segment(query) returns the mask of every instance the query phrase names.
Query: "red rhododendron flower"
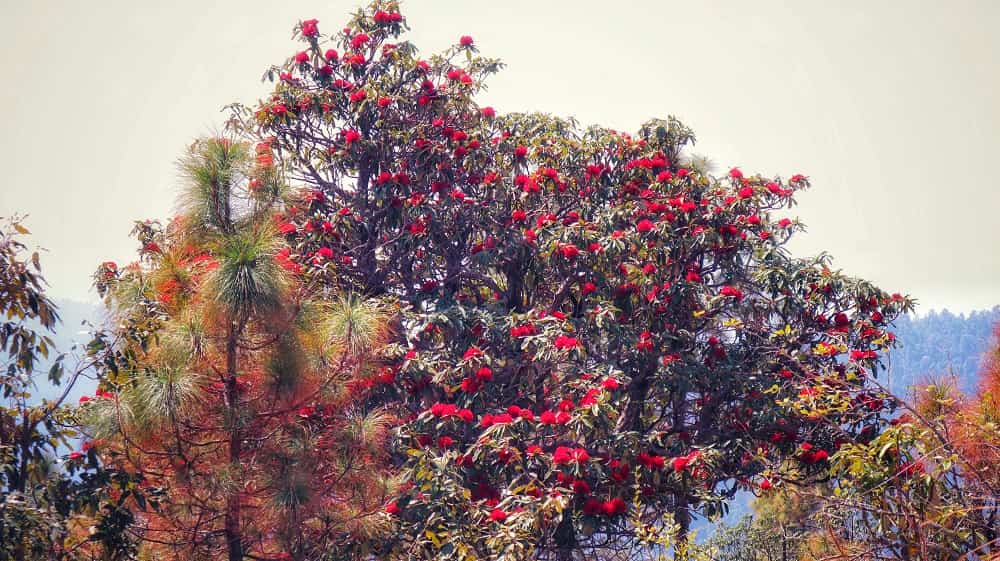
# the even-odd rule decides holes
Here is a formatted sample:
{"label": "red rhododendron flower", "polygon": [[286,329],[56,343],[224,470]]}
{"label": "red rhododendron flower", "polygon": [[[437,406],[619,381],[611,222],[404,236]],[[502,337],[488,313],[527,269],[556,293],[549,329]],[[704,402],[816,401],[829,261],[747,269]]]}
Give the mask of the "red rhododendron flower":
{"label": "red rhododendron flower", "polygon": [[661,469],[665,466],[665,458],[657,455],[642,452],[637,455],[637,459],[640,465],[650,470]]}
{"label": "red rhododendron flower", "polygon": [[360,140],[361,136],[359,132],[352,130],[344,130],[343,133],[344,139],[347,144],[350,145],[359,140]]}
{"label": "red rhododendron flower", "polygon": [[301,31],[303,36],[310,37],[315,37],[319,34],[318,29],[318,19],[310,19],[302,22],[301,27]]}
{"label": "red rhododendron flower", "polygon": [[735,287],[731,286],[724,286],[720,291],[721,296],[731,297],[737,300],[737,301],[741,301],[743,297],[742,291]]}
{"label": "red rhododendron flower", "polygon": [[482,350],[475,346],[470,346],[463,355],[463,360],[470,360],[484,356],[484,354]]}
{"label": "red rhododendron flower", "polygon": [[564,244],[559,247],[559,250],[562,256],[567,259],[572,259],[576,258],[579,254],[579,249],[575,245],[571,244]]}
{"label": "red rhododendron flower", "polygon": [[495,522],[501,522],[505,521],[508,517],[508,513],[500,509],[493,509],[490,514],[490,519]]}
{"label": "red rhododendron flower", "polygon": [[537,332],[534,324],[529,323],[510,328],[510,336],[514,338],[524,337],[536,334]]}
{"label": "red rhododendron flower", "polygon": [[637,223],[636,228],[638,232],[642,233],[646,233],[650,231],[654,228],[654,223],[647,219],[642,219]]}
{"label": "red rhododendron flower", "polygon": [[300,52],[295,55],[295,62],[300,64],[305,63],[308,61],[309,57],[307,53],[303,51],[304,52]]}
{"label": "red rhododendron flower", "polygon": [[603,380],[601,384],[604,389],[611,391],[617,390],[621,385],[617,379],[609,377]]}
{"label": "red rhododendron flower", "polygon": [[648,331],[643,331],[640,335],[638,340],[636,344],[636,349],[642,352],[646,352],[652,350],[654,346],[652,339],[652,334]]}
{"label": "red rhododendron flower", "polygon": [[401,510],[399,506],[394,502],[390,502],[385,508],[385,512],[391,515],[397,515]]}
{"label": "red rhododendron flower", "polygon": [[361,33],[352,38],[351,45],[352,49],[356,50],[365,45],[371,38],[365,33]]}
{"label": "red rhododendron flower", "polygon": [[487,118],[494,118],[496,114],[494,108],[490,107],[485,107],[480,110],[481,115]]}
{"label": "red rhododendron flower", "polygon": [[402,20],[402,14],[395,12],[388,12],[381,10],[377,10],[373,16],[374,21],[378,24],[382,25],[390,23],[398,22]]}
{"label": "red rhododendron flower", "polygon": [[580,344],[577,338],[561,335],[555,338],[554,342],[554,346],[558,349],[570,349],[574,348]]}
{"label": "red rhododendron flower", "polygon": [[474,41],[472,37],[467,35],[461,37],[459,42],[461,46],[465,47],[469,47],[473,45]]}
{"label": "red rhododendron flower", "polygon": [[446,417],[458,414],[458,408],[456,404],[437,403],[433,404],[429,410],[434,417]]}

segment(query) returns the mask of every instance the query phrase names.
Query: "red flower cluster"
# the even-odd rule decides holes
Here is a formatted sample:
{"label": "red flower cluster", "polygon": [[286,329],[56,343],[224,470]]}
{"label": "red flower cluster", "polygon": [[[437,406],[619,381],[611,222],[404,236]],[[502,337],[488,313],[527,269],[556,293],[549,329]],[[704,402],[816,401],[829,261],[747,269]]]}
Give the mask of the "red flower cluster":
{"label": "red flower cluster", "polygon": [[671,464],[674,471],[678,473],[681,473],[685,471],[690,463],[691,462],[700,457],[700,451],[695,450],[685,456],[676,457],[671,460]]}
{"label": "red flower cluster", "polygon": [[472,411],[468,409],[460,409],[456,404],[448,404],[439,402],[432,405],[429,411],[434,417],[445,418],[455,417],[465,422],[471,422],[474,418]]}
{"label": "red flower cluster", "polygon": [[665,457],[645,452],[641,452],[637,455],[637,459],[640,465],[650,470],[662,469],[665,465]]}
{"label": "red flower cluster", "polygon": [[301,32],[303,36],[311,38],[318,36],[318,19],[310,19],[302,22],[301,27]]}
{"label": "red flower cluster", "polygon": [[590,461],[590,456],[586,449],[581,447],[573,448],[562,446],[558,446],[552,454],[553,463],[557,465],[563,465],[571,463],[581,464]]}
{"label": "red flower cluster", "polygon": [[383,10],[379,10],[374,13],[373,18],[375,22],[380,25],[384,25],[402,21],[403,18],[401,14],[397,12],[387,12]]}
{"label": "red flower cluster", "polygon": [[743,292],[739,289],[735,287],[731,286],[724,286],[720,291],[720,295],[727,297],[731,297],[740,302],[743,298]]}
{"label": "red flower cluster", "polygon": [[810,465],[826,461],[829,457],[829,453],[825,450],[820,449],[818,450],[814,450],[812,444],[808,443],[803,443],[800,447],[799,459],[804,463]]}
{"label": "red flower cluster", "polygon": [[554,341],[554,345],[556,349],[565,350],[576,348],[579,344],[578,338],[561,335],[556,337]]}
{"label": "red flower cluster", "polygon": [[526,323],[511,328],[510,333],[511,338],[517,338],[529,336],[537,334],[537,330],[534,324],[530,323]]}
{"label": "red flower cluster", "polygon": [[628,511],[628,505],[621,497],[616,497],[606,501],[602,501],[593,498],[589,499],[584,503],[583,512],[590,515],[611,517],[623,514]]}

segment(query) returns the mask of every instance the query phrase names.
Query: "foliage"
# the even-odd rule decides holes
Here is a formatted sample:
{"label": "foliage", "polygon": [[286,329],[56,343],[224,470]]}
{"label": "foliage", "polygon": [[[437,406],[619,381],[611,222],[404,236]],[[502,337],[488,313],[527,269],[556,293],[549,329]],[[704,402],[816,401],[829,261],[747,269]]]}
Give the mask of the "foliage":
{"label": "foliage", "polygon": [[[65,376],[66,354],[57,352],[51,338],[60,320],[56,307],[47,295],[38,252],[29,252],[22,237],[29,233],[16,216],[7,220],[0,230],[0,315],[0,352],[5,360],[0,377],[0,526],[0,560],[44,559],[48,560],[121,559],[128,557],[133,547],[126,533],[132,521],[130,513],[121,506],[134,492],[135,482],[127,475],[102,466],[89,442],[81,450],[66,453],[76,442],[73,412],[62,403],[74,384],[91,365],[85,361]],[[57,399],[37,401],[32,395],[36,381],[43,379],[62,390]],[[52,361],[44,372],[40,370],[43,362]]]}
{"label": "foliage", "polygon": [[199,139],[180,162],[183,182],[179,215],[163,228],[156,222],[139,222],[134,231],[141,244],[140,261],[123,268],[105,262],[94,279],[113,316],[115,329],[96,338],[91,348],[111,350],[113,357],[103,363],[102,389],[84,407],[87,429],[103,443],[102,457],[137,477],[153,499],[132,505],[142,522],[139,529],[144,554],[157,559],[312,559],[351,552],[388,525],[380,510],[395,484],[384,466],[386,437],[392,420],[384,411],[364,406],[363,380],[372,375],[389,332],[390,306],[332,291],[292,275],[285,244],[271,217],[295,201],[276,167],[255,162],[252,146],[224,138]]}
{"label": "foliage", "polygon": [[1000,349],[995,346],[980,374],[980,390],[975,396],[962,395],[948,379],[920,387],[917,403],[905,414],[892,420],[889,427],[868,443],[845,446],[834,456],[833,473],[838,480],[837,499],[830,509],[834,525],[847,518],[864,529],[861,551],[871,557],[885,559],[957,560],[971,558],[990,558],[1000,551],[1000,490],[1000,415],[997,396]]}
{"label": "foliage", "polygon": [[785,482],[824,478],[828,458],[842,443],[869,439],[894,402],[869,385],[894,337],[884,329],[898,314],[911,310],[912,302],[831,269],[829,258],[795,259],[785,246],[801,225],[782,216],[808,178],[746,175],[737,168],[718,178],[687,158],[694,133],[674,118],[648,121],[633,135],[540,114],[501,114],[473,100],[500,62],[480,56],[474,39],[465,36],[443,53],[420,60],[414,46],[399,36],[408,27],[395,2],[376,2],[331,36],[321,35],[317,20],[302,21],[295,32],[306,48],[266,75],[278,83],[259,108],[234,107],[233,129],[259,138],[258,161],[280,165],[313,194],[280,218],[278,229],[294,247],[288,261],[305,282],[399,299],[402,307],[391,368],[374,381],[373,394],[409,414],[395,445],[409,471],[409,487],[386,508],[401,528],[397,554],[411,558],[457,559],[598,556],[642,543],[684,552],[692,515],[718,516],[738,489],[754,489],[774,468]]}

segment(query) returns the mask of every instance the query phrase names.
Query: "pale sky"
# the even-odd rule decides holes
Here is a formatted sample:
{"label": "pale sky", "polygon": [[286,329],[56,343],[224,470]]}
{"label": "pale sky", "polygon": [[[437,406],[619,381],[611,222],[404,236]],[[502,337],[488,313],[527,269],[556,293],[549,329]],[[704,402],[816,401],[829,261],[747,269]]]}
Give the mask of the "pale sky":
{"label": "pale sky", "polygon": [[[711,157],[721,172],[737,165],[746,173],[809,175],[814,185],[794,211],[810,227],[794,247],[800,254],[829,250],[839,268],[920,299],[922,311],[945,307],[956,311],[1000,305],[999,186],[995,178],[1000,151],[1000,2],[992,0],[891,1],[507,0],[410,0],[401,7],[414,31],[409,36],[425,54],[438,51],[468,33],[485,55],[502,58],[508,67],[491,80],[481,103],[505,111],[544,111],[634,132],[649,117],[676,115],[697,132],[696,152]],[[223,120],[222,106],[233,101],[253,102],[266,93],[261,74],[299,49],[289,38],[297,20],[318,17],[323,33],[341,28],[360,0],[218,1],[0,0],[0,106],[3,134],[0,138],[0,215],[27,212],[36,242],[50,250],[43,262],[55,296],[91,301],[90,274],[101,260],[131,261],[136,244],[127,236],[133,219],[168,217],[173,207],[177,157],[192,138],[215,130]]]}

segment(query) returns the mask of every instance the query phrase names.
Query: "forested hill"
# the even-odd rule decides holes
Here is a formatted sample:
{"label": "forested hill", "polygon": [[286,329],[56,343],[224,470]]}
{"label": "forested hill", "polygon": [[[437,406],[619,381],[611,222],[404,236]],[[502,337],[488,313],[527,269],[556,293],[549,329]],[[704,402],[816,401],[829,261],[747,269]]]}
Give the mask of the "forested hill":
{"label": "forested hill", "polygon": [[988,310],[974,311],[968,314],[953,314],[947,310],[931,312],[923,316],[904,316],[897,320],[895,332],[901,344],[891,355],[889,378],[893,393],[905,395],[913,385],[926,382],[927,378],[954,375],[962,391],[970,393],[976,390],[976,377],[983,354],[990,344],[994,327],[1000,319],[1000,305]]}

